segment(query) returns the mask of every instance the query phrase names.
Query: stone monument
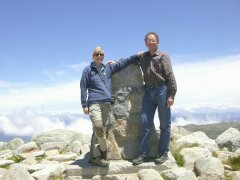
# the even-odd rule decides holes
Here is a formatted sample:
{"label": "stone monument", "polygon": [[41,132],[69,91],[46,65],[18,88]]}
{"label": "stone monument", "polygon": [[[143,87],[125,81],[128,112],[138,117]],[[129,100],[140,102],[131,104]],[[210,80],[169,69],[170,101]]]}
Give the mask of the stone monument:
{"label": "stone monument", "polygon": [[[110,131],[108,137],[108,160],[119,159],[126,159],[130,160],[138,156],[138,152],[140,140],[140,128],[141,124],[140,122],[141,104],[144,91],[143,86],[142,73],[138,65],[129,65],[128,67],[113,75],[112,78],[112,93],[115,98],[115,102],[112,106],[113,126]],[[150,147],[150,157],[157,157],[157,145],[158,137],[154,126],[152,133]]]}

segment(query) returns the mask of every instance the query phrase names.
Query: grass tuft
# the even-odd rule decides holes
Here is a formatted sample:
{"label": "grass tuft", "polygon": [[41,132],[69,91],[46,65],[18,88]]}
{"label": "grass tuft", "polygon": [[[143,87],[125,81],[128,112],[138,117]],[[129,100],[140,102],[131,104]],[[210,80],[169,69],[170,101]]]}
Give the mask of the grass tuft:
{"label": "grass tuft", "polygon": [[240,156],[236,156],[238,157],[229,157],[227,161],[224,163],[231,166],[234,171],[239,171],[240,169]]}
{"label": "grass tuft", "polygon": [[212,154],[213,157],[218,158],[218,153],[215,151],[213,151]]}
{"label": "grass tuft", "polygon": [[0,165],[0,168],[7,169],[9,168],[9,165]]}
{"label": "grass tuft", "polygon": [[199,145],[195,143],[194,144],[190,144],[179,146],[181,147],[175,148],[174,146],[170,146],[170,150],[172,154],[175,159],[178,166],[183,167],[185,163],[183,156],[180,154],[180,151],[185,148],[189,148],[198,147]]}
{"label": "grass tuft", "polygon": [[164,180],[169,180],[169,177],[163,174],[161,174],[161,175]]}
{"label": "grass tuft", "polygon": [[14,156],[10,157],[9,160],[12,160],[16,163],[18,163],[22,161],[24,159],[17,155]]}

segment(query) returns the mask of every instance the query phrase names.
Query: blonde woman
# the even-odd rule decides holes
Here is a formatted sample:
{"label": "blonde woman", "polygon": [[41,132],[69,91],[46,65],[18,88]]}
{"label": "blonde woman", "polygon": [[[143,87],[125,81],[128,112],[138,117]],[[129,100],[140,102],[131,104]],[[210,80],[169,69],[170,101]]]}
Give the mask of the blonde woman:
{"label": "blonde woman", "polygon": [[96,47],[93,51],[92,55],[93,61],[83,71],[80,84],[81,92],[81,101],[84,114],[89,114],[91,120],[93,125],[93,135],[92,141],[97,141],[92,143],[91,147],[95,144],[91,149],[91,156],[90,161],[92,165],[101,166],[107,166],[110,164],[107,160],[107,153],[106,130],[109,122],[111,107],[111,100],[112,102],[111,93],[111,78],[112,74],[124,68],[138,59],[137,55],[135,56],[131,56],[130,58],[122,59],[114,63],[103,64],[104,57],[105,53],[101,47]]}

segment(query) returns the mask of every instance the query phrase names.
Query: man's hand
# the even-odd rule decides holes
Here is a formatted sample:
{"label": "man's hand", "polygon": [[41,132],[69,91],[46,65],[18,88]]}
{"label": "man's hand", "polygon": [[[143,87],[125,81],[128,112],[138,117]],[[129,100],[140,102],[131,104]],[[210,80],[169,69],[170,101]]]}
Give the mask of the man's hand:
{"label": "man's hand", "polygon": [[89,108],[88,107],[84,107],[83,110],[84,114],[89,114]]}
{"label": "man's hand", "polygon": [[167,100],[167,107],[171,107],[174,103],[174,99],[171,97],[170,96]]}
{"label": "man's hand", "polygon": [[144,51],[141,51],[136,54],[140,57],[144,54]]}

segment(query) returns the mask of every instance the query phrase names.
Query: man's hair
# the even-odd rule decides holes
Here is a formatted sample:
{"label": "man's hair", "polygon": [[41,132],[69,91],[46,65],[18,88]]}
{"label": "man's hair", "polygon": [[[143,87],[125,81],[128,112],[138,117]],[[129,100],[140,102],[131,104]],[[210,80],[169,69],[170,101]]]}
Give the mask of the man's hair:
{"label": "man's hair", "polygon": [[145,39],[144,39],[146,43],[148,35],[152,34],[153,35],[156,37],[158,44],[159,42],[159,37],[157,33],[155,32],[149,32],[145,35]]}

